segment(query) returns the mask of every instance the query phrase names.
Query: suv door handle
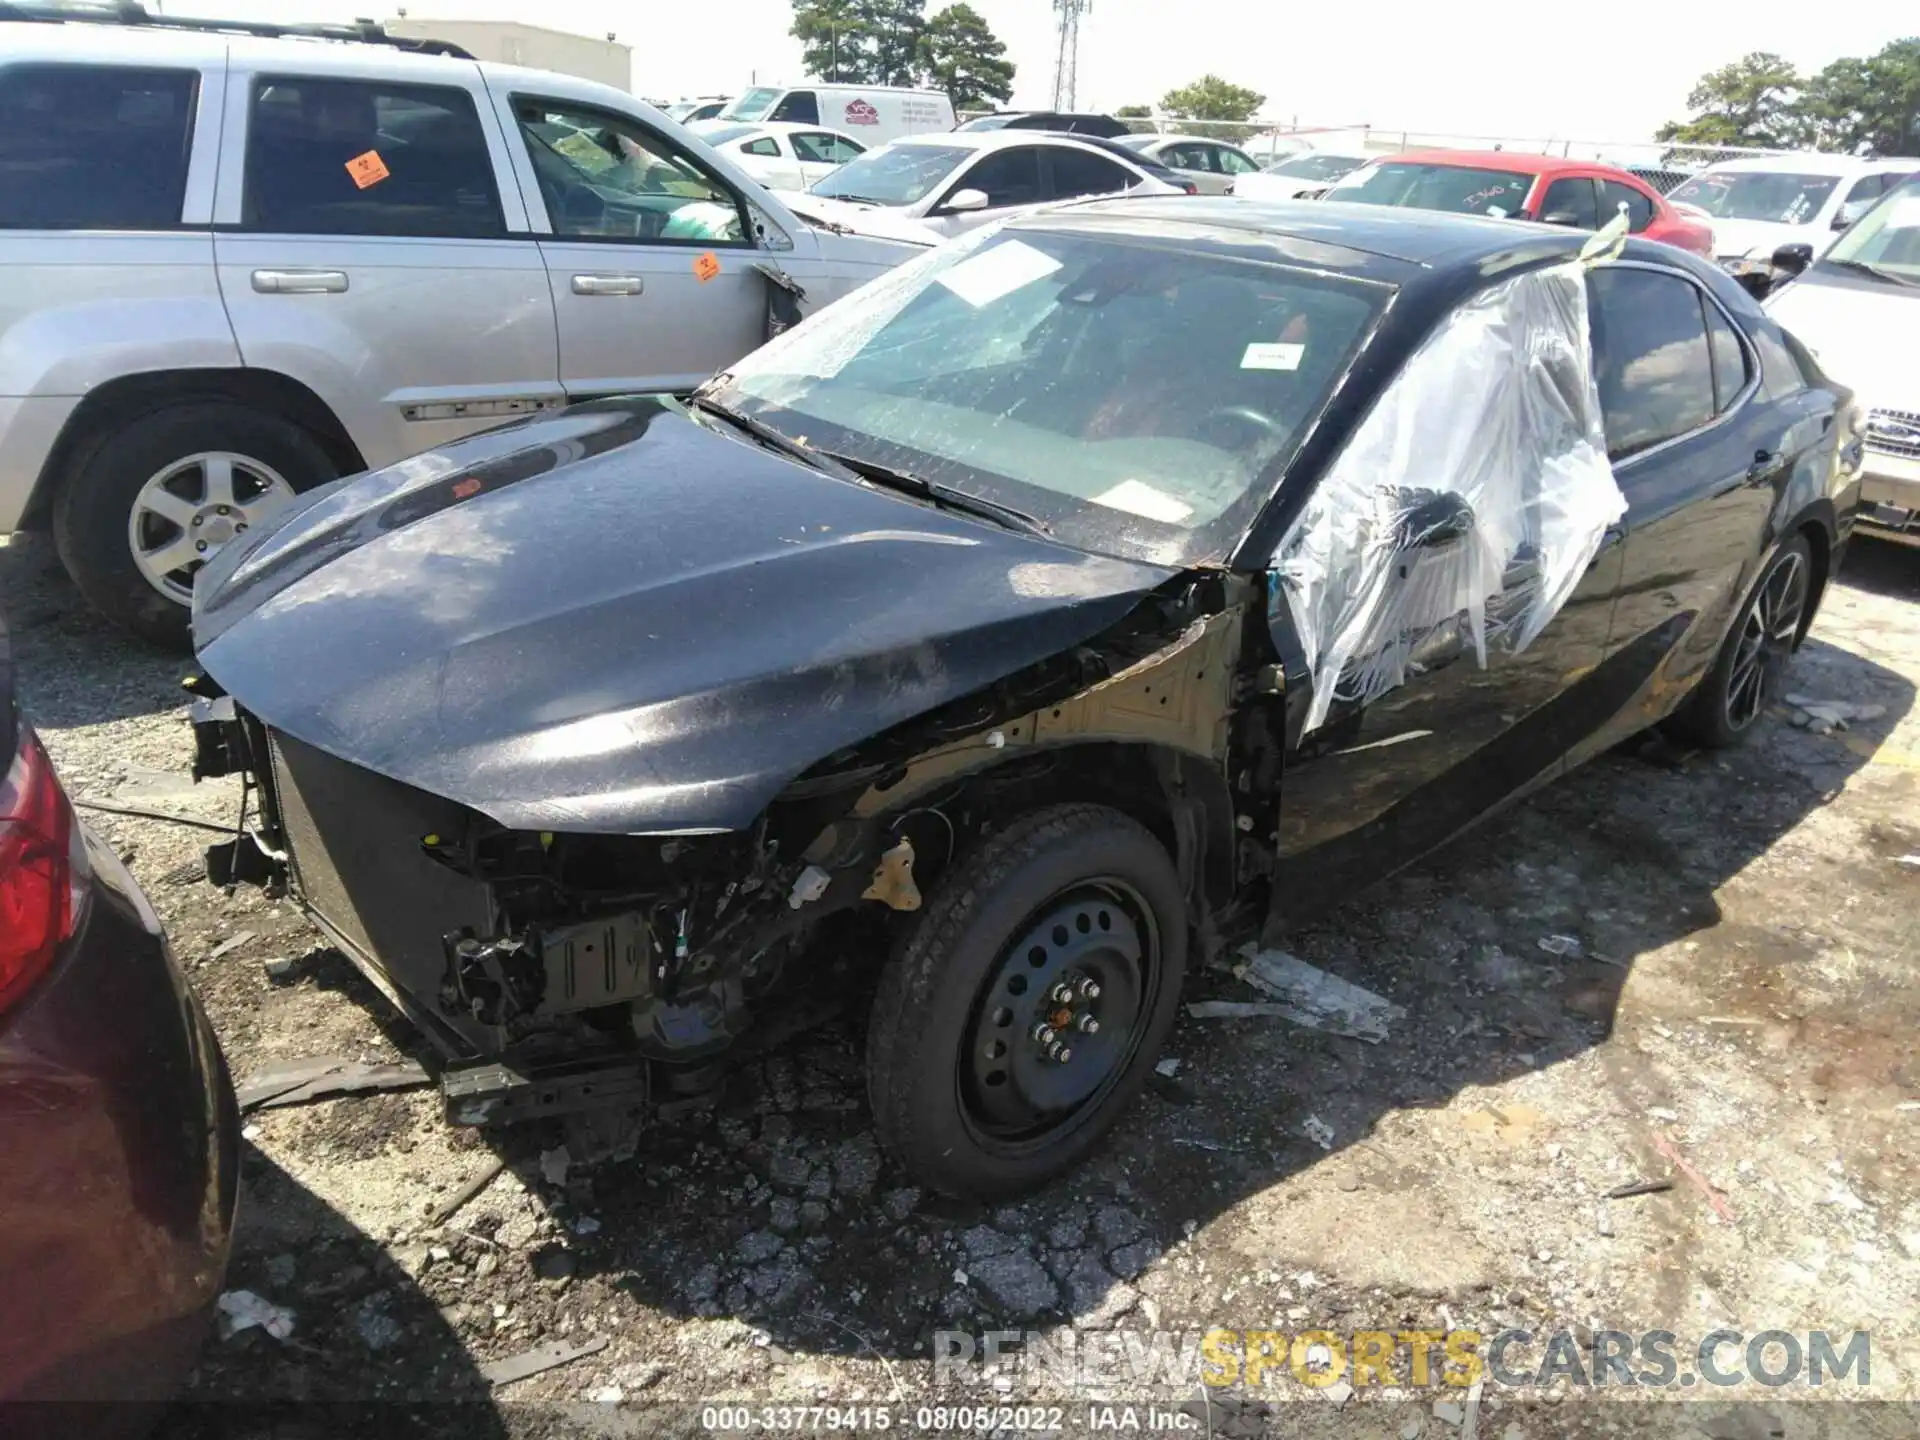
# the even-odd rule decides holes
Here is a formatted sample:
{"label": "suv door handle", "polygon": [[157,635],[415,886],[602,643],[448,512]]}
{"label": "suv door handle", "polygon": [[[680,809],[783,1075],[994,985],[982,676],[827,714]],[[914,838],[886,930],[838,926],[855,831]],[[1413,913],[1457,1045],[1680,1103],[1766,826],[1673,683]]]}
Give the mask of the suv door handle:
{"label": "suv door handle", "polygon": [[263,270],[253,270],[251,278],[252,288],[257,292],[265,294],[296,294],[343,293],[348,290],[348,275],[342,271],[312,270]]}
{"label": "suv door handle", "polygon": [[585,296],[626,296],[643,294],[644,288],[644,276],[624,274],[575,274],[571,286],[573,293]]}

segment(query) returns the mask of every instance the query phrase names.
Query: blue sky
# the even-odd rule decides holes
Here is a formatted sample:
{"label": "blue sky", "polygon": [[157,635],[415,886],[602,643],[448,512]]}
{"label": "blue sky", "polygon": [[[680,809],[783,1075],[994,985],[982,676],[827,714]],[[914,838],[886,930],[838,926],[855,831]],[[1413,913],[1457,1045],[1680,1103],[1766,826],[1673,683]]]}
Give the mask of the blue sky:
{"label": "blue sky", "polygon": [[[1741,7],[1648,0],[1552,7],[1529,0],[1455,0],[1446,4],[1277,4],[1268,0],[1095,0],[1083,28],[1079,99],[1085,108],[1147,102],[1210,69],[1267,95],[1266,117],[1317,124],[1502,136],[1635,141],[1684,111],[1685,95],[1698,75],[1757,47],[1777,50],[1808,71],[1840,55],[1867,53],[1920,26],[1913,0],[1855,0],[1831,13],[1769,0]],[[612,31],[634,47],[635,90],[654,98],[737,91],[752,81],[798,81],[801,72],[787,0],[550,0],[412,0],[410,16],[524,20],[593,35]],[[971,0],[1005,42],[1019,70],[1015,104],[1035,107],[1049,103],[1054,59],[1053,18],[1049,0]],[[166,11],[288,20],[391,14],[378,0],[163,0]]]}

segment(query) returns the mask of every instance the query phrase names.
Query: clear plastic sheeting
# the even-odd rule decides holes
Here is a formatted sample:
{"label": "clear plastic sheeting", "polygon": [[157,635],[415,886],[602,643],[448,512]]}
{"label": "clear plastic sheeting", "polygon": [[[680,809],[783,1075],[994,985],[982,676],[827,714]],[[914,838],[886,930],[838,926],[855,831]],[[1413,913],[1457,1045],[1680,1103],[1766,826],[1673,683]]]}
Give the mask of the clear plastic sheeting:
{"label": "clear plastic sheeting", "polygon": [[1494,286],[1461,307],[1418,349],[1351,438],[1285,537],[1277,554],[1273,604],[1288,607],[1313,680],[1307,729],[1322,725],[1336,701],[1366,704],[1436,664],[1471,650],[1484,669],[1490,653],[1519,653],[1543,631],[1571,594],[1627,505],[1608,462],[1591,353],[1584,265],[1576,262],[1526,273]]}

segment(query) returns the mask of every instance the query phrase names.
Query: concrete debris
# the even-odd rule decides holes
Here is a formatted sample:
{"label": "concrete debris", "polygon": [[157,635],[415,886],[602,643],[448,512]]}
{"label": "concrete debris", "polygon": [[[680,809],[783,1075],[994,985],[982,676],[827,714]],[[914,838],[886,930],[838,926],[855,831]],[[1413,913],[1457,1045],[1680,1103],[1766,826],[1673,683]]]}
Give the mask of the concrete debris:
{"label": "concrete debris", "polygon": [[1033,1257],[1023,1250],[1011,1253],[989,1256],[973,1262],[973,1274],[983,1288],[1011,1314],[1021,1317],[1031,1316],[1059,1304],[1059,1292],[1053,1280]]}
{"label": "concrete debris", "polygon": [[[1168,1057],[1159,1061],[1155,1067],[1155,1073],[1166,1078],[1175,1078],[1182,1064],[1180,1058]],[[1913,857],[1919,861],[1920,857]]]}
{"label": "concrete debris", "polygon": [[550,1342],[508,1358],[480,1367],[481,1376],[496,1387],[508,1385],[604,1351],[610,1342],[604,1338],[597,1338],[578,1345],[561,1342]]}
{"label": "concrete debris", "polygon": [[1310,1114],[1303,1119],[1301,1126],[1302,1135],[1323,1150],[1331,1151],[1337,1135],[1332,1126],[1317,1116]]}
{"label": "concrete debris", "polygon": [[1435,1401],[1432,1406],[1432,1414],[1436,1419],[1449,1426],[1458,1427],[1465,1421],[1465,1411],[1461,1405],[1452,1401]]}
{"label": "concrete debris", "polygon": [[1253,987],[1267,992],[1299,1013],[1285,1017],[1300,1025],[1377,1044],[1387,1037],[1390,1022],[1406,1015],[1403,1008],[1375,993],[1311,965],[1286,952],[1273,949],[1261,950],[1251,943],[1240,949],[1245,961],[1234,967],[1234,973]]}
{"label": "concrete debris", "polygon": [[1544,952],[1559,958],[1574,959],[1583,957],[1585,947],[1577,937],[1564,934],[1550,934],[1540,938],[1537,942],[1538,948]]}
{"label": "concrete debris", "polygon": [[259,1327],[276,1340],[287,1340],[293,1331],[296,1320],[292,1311],[273,1304],[250,1290],[236,1290],[222,1293],[218,1298],[219,1328],[222,1338],[229,1338],[251,1328]]}
{"label": "concrete debris", "polygon": [[1603,1199],[1596,1208],[1596,1231],[1600,1236],[1610,1238],[1614,1235],[1608,1203]]}
{"label": "concrete debris", "polygon": [[408,1061],[391,1064],[371,1064],[341,1056],[296,1061],[256,1073],[236,1087],[240,1109],[244,1112],[259,1108],[277,1108],[342,1094],[413,1089],[432,1083],[430,1075],[416,1062]]}
{"label": "concrete debris", "polygon": [[273,985],[282,985],[294,979],[300,968],[300,961],[290,957],[272,957],[262,962],[262,969],[266,979]]}
{"label": "concrete debris", "polygon": [[539,1166],[542,1177],[546,1182],[557,1187],[565,1185],[571,1162],[570,1152],[564,1146],[543,1151],[539,1158]]}
{"label": "concrete debris", "polygon": [[624,1399],[624,1392],[617,1386],[604,1386],[592,1391],[589,1396],[589,1400],[594,1403],[619,1405]]}
{"label": "concrete debris", "polygon": [[1321,1396],[1337,1408],[1343,1407],[1352,1397],[1354,1392],[1353,1387],[1348,1381],[1342,1379],[1320,1389]]}
{"label": "concrete debris", "polygon": [[1830,734],[1837,730],[1846,730],[1854,723],[1878,718],[1887,712],[1883,704],[1865,704],[1816,698],[1801,694],[1788,694],[1785,702],[1797,713],[1790,716],[1791,723],[1819,734]]}

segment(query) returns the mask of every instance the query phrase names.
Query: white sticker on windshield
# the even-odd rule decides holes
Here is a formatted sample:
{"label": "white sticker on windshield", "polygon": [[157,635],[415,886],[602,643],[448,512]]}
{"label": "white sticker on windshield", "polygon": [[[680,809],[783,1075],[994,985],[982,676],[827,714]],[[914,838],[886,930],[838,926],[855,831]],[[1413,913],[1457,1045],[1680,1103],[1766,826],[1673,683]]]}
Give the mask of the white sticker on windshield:
{"label": "white sticker on windshield", "polygon": [[1194,513],[1193,507],[1138,480],[1127,480],[1104,493],[1093,497],[1094,503],[1120,510],[1163,523],[1180,524]]}
{"label": "white sticker on windshield", "polygon": [[1305,346],[1301,343],[1254,343],[1247,346],[1240,369],[1291,371],[1297,370],[1302,362]]}
{"label": "white sticker on windshield", "polygon": [[974,307],[979,308],[1061,269],[1061,262],[1030,245],[1015,239],[1010,239],[964,261],[939,275],[937,281]]}

